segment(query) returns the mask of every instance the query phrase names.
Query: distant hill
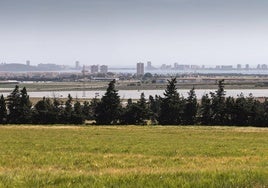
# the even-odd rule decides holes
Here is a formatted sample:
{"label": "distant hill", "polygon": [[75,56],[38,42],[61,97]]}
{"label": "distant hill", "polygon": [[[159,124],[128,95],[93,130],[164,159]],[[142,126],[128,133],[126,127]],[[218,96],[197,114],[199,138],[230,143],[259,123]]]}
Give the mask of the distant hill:
{"label": "distant hill", "polygon": [[22,64],[14,63],[10,63],[12,64],[0,64],[0,71],[37,71],[37,67],[33,66],[26,65]]}
{"label": "distant hill", "polygon": [[29,71],[56,71],[63,70],[63,67],[59,65],[53,64],[40,64],[37,66],[32,66],[24,64],[15,63],[11,63],[7,64],[6,63],[2,63],[1,65],[0,63],[0,71],[5,72],[5,71],[12,72]]}

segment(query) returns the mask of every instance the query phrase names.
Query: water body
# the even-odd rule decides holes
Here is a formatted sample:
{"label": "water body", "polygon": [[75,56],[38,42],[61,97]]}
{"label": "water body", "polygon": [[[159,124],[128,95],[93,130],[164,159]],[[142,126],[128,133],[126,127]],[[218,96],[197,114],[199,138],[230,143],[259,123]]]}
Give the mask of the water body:
{"label": "water body", "polygon": [[[32,92],[28,92],[29,96],[32,97],[47,97],[54,98],[52,97],[62,98],[66,98],[70,93],[73,98],[92,98],[96,97],[99,98],[106,93],[103,91],[95,90],[97,91],[86,91],[85,93],[85,97],[83,91],[58,91],[50,92],[52,91]],[[118,92],[121,99],[128,99],[130,98],[135,99],[139,99],[142,92],[144,92],[146,98],[149,98],[150,95],[154,96],[157,95],[163,96],[164,90],[119,90]],[[229,96],[236,97],[242,93],[245,95],[243,96],[249,96],[250,92],[255,97],[268,97],[268,89],[227,89],[226,92],[226,96]],[[211,92],[215,92],[215,90],[207,89],[196,89],[195,91],[198,99],[201,99],[202,96]],[[177,91],[183,96],[187,98],[189,90],[185,89],[181,89]],[[0,95],[2,94],[6,97],[11,92],[2,92],[4,93],[0,93]]]}

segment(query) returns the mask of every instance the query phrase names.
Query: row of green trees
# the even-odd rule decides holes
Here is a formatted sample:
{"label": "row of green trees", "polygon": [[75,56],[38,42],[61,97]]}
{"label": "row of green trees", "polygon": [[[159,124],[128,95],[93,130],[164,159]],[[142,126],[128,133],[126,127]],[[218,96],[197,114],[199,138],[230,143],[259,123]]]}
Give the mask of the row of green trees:
{"label": "row of green trees", "polygon": [[132,124],[135,125],[153,124],[168,125],[193,125],[197,124],[204,125],[224,125],[247,126],[257,126],[266,127],[268,120],[268,100],[261,102],[250,95],[246,98],[241,93],[237,98],[229,97],[225,97],[224,80],[218,81],[218,89],[214,92],[203,95],[202,99],[198,103],[194,88],[189,91],[186,98],[180,95],[176,87],[176,78],[173,78],[169,81],[163,97],[157,96],[150,96],[148,101],[142,92],[139,100],[134,102],[130,98],[125,106],[123,106],[118,92],[115,88],[115,80],[111,81],[108,86],[106,93],[100,99],[94,98],[90,102],[86,101],[82,104],[76,99],[74,101],[70,94],[65,102],[57,98],[51,99],[45,97],[34,105],[32,105],[25,87],[21,91],[17,85],[12,93],[5,99],[2,94],[0,98],[0,123],[19,124],[82,124],[87,120],[94,120],[95,124],[102,125],[115,125],[119,124],[126,125]]}
{"label": "row of green trees", "polygon": [[13,124],[54,124],[58,123],[67,124],[80,124],[84,123],[85,119],[89,117],[90,103],[86,102],[82,105],[77,100],[74,104],[73,98],[69,95],[67,100],[64,102],[56,98],[52,100],[49,98],[44,98],[33,105],[30,100],[25,87],[20,91],[18,86],[15,86],[15,88],[10,95],[8,95],[6,100],[1,94],[0,101],[0,123],[2,124],[6,123]]}

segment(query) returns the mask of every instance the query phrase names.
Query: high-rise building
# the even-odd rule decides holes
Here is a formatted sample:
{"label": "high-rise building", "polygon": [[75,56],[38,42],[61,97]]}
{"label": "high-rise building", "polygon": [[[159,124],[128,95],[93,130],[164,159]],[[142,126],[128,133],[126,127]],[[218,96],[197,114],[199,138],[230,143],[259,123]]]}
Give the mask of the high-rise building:
{"label": "high-rise building", "polygon": [[108,66],[106,65],[101,65],[100,68],[100,73],[105,73],[105,75],[108,71]]}
{"label": "high-rise building", "polygon": [[152,68],[152,66],[151,61],[147,61],[147,65],[146,69],[151,70]]}
{"label": "high-rise building", "polygon": [[190,69],[200,69],[200,66],[196,65],[190,65]]}
{"label": "high-rise building", "polygon": [[137,62],[137,67],[136,72],[137,70],[137,76],[143,76],[144,74],[144,63],[140,63],[142,62],[138,63]]}
{"label": "high-rise building", "polygon": [[98,65],[92,65],[91,68],[91,73],[98,73],[99,67]]}
{"label": "high-rise building", "polygon": [[77,61],[75,63],[75,69],[79,69],[80,67],[80,63],[81,62]]}
{"label": "high-rise building", "polygon": [[237,64],[237,68],[239,71],[242,67],[241,64]]}
{"label": "high-rise building", "polygon": [[249,69],[249,64],[246,64],[245,67],[245,69]]}
{"label": "high-rise building", "polygon": [[30,66],[30,60],[27,60],[26,63],[27,66]]}
{"label": "high-rise building", "polygon": [[261,67],[261,69],[265,70],[264,69],[266,70],[267,69],[267,65],[266,64],[262,64]]}
{"label": "high-rise building", "polygon": [[221,69],[225,70],[229,70],[233,69],[233,66],[231,65],[223,65],[222,64]]}
{"label": "high-rise building", "polygon": [[153,65],[152,67],[152,62],[151,61],[147,61],[146,71],[147,70],[155,70],[156,69]]}
{"label": "high-rise building", "polygon": [[179,66],[177,62],[175,62],[174,65],[174,69],[178,69],[178,65]]}
{"label": "high-rise building", "polygon": [[147,61],[147,67],[150,68],[152,67],[151,61]]}

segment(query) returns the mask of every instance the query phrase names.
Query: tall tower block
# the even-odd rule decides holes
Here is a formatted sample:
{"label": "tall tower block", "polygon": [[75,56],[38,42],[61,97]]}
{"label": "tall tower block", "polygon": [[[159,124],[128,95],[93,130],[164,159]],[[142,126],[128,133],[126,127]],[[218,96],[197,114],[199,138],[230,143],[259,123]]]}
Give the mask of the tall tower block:
{"label": "tall tower block", "polygon": [[142,62],[138,63],[137,64],[137,69],[136,67],[137,75],[138,76],[143,76],[144,74],[144,63],[140,63]]}

